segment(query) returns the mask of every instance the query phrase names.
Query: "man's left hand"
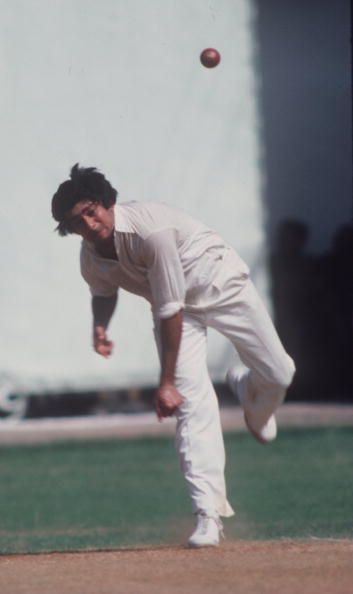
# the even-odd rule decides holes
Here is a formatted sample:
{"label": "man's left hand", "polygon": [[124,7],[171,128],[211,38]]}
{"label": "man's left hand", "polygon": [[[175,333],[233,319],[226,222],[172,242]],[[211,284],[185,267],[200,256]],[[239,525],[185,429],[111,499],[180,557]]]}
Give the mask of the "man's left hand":
{"label": "man's left hand", "polygon": [[180,405],[182,403],[183,399],[181,395],[173,383],[165,383],[161,384],[157,391],[155,401],[155,405],[157,416],[159,421],[163,421],[163,418],[172,416]]}

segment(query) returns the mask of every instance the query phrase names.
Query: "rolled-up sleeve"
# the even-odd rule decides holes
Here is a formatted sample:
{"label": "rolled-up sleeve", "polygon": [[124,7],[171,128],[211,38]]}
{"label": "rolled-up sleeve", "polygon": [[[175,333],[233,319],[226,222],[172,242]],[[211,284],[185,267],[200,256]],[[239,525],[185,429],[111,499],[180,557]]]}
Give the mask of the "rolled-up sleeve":
{"label": "rolled-up sleeve", "polygon": [[184,307],[185,297],[185,278],[177,247],[176,233],[174,229],[164,229],[152,233],[144,242],[144,254],[150,288],[152,296],[152,305],[155,316],[162,319],[171,317]]}

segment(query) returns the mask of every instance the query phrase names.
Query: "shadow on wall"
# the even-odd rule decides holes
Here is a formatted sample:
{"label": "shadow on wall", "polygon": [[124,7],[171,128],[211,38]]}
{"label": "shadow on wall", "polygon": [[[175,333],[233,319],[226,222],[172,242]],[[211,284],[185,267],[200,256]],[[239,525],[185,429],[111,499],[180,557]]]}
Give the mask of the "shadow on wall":
{"label": "shadow on wall", "polygon": [[309,239],[309,229],[305,223],[295,220],[285,220],[278,227],[276,245],[270,257],[270,265],[275,324],[284,345],[297,364],[297,373],[289,394],[293,399],[320,400],[336,399],[346,401],[352,399],[353,389],[353,225],[343,225],[334,235],[331,249],[322,255],[318,256],[306,253],[306,246]]}
{"label": "shadow on wall", "polygon": [[288,396],[297,399],[320,400],[353,398],[353,340],[352,336],[353,286],[353,227],[345,222],[352,220],[351,68],[350,21],[350,0],[323,0],[312,2],[305,0],[253,0],[253,33],[256,45],[255,67],[258,80],[258,104],[261,121],[262,164],[263,178],[262,196],[266,218],[266,235],[270,253],[270,268],[275,321],[281,339],[296,361],[298,373]]}
{"label": "shadow on wall", "polygon": [[310,243],[317,252],[327,249],[333,230],[352,217],[352,149],[351,134],[352,110],[350,20],[350,0],[323,0],[317,1],[297,0],[252,0],[254,9],[252,26],[255,45],[255,67],[258,83],[258,105],[261,122],[261,131],[263,182],[262,192],[266,216],[267,233],[270,239],[280,221],[288,217],[303,220],[311,227]]}

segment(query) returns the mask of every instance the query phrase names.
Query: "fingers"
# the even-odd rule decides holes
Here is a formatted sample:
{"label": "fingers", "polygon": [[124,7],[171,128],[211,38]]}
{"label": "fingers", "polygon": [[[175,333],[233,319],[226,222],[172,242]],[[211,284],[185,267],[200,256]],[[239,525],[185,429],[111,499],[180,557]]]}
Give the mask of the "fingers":
{"label": "fingers", "polygon": [[95,348],[95,351],[102,356],[106,358],[109,358],[111,355],[113,350],[111,346],[104,345],[100,345]]}
{"label": "fingers", "polygon": [[162,422],[164,418],[166,418],[170,416],[174,413],[174,410],[171,410],[169,406],[167,405],[157,396],[155,400],[155,408],[157,416],[159,422]]}
{"label": "fingers", "polygon": [[173,413],[157,398],[156,397],[155,403],[155,407],[157,418],[159,422],[162,422],[164,418],[166,418],[172,415]]}
{"label": "fingers", "polygon": [[159,407],[157,410],[157,417],[161,419],[173,416],[177,408],[177,406],[172,406],[174,407],[169,406],[167,407]]}
{"label": "fingers", "polygon": [[97,334],[94,338],[94,349],[97,353],[106,358],[107,358],[111,355],[113,351],[114,343],[106,338],[106,337],[105,333],[104,336],[102,336],[98,337]]}
{"label": "fingers", "polygon": [[159,402],[156,402],[155,407],[158,421],[161,422],[163,421],[163,415],[160,407],[158,403]]}
{"label": "fingers", "polygon": [[183,400],[182,396],[174,386],[161,386],[156,393],[155,406],[157,416],[160,421],[164,418],[173,416],[176,411],[181,404]]}

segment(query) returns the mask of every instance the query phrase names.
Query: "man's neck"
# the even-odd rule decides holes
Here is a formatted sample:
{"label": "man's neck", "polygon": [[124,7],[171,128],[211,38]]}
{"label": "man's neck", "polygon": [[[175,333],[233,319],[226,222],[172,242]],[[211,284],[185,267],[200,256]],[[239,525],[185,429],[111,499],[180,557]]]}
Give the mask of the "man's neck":
{"label": "man's neck", "polygon": [[118,261],[118,257],[115,246],[114,238],[114,234],[112,234],[108,239],[95,245],[96,252],[101,256],[105,258],[114,260]]}

